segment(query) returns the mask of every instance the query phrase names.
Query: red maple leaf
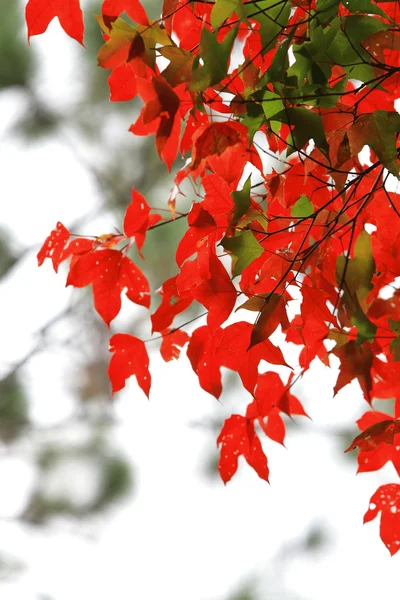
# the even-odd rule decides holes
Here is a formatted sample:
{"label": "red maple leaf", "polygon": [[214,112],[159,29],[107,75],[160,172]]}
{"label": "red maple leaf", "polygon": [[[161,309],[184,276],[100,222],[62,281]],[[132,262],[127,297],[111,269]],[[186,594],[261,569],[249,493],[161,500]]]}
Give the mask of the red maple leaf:
{"label": "red maple leaf", "polygon": [[198,376],[200,385],[203,389],[218,399],[222,392],[221,374],[220,370],[221,364],[216,357],[216,351],[224,331],[220,328],[213,332],[206,325],[195,330],[192,334],[187,351],[187,355],[194,371]]}
{"label": "red maple leaf", "polygon": [[[369,472],[381,469],[387,462],[391,462],[400,476],[400,435],[397,430],[398,428],[397,421],[400,415],[397,401],[395,407],[395,424],[393,434],[393,442],[377,444],[376,448],[369,449],[361,448],[357,458],[358,460],[358,472]],[[388,414],[377,411],[368,411],[357,421],[357,425],[363,432],[373,427],[378,427],[381,422],[388,421]],[[386,435],[391,441],[391,434],[390,428]]]}
{"label": "red maple leaf", "polygon": [[26,9],[26,19],[28,31],[28,41],[31,36],[41,34],[45,32],[50,22],[57,16],[61,25],[66,33],[83,45],[84,28],[83,15],[80,6],[79,0],[29,0]]}
{"label": "red maple leaf", "polygon": [[187,261],[182,268],[181,273],[177,281],[179,292],[190,293],[192,298],[203,304],[208,309],[207,322],[210,328],[214,330],[220,326],[230,315],[236,303],[237,293],[229,275],[217,256],[211,253],[208,266],[209,270],[209,276],[206,280],[202,278],[198,260],[191,261]]}
{"label": "red maple leaf", "polygon": [[282,418],[279,413],[283,412],[289,416],[294,415],[308,416],[299,400],[295,396],[290,393],[290,388],[294,375],[292,374],[286,386],[276,372],[267,372],[258,376],[257,385],[255,392],[255,401],[249,405],[246,414],[247,418],[257,419],[265,434],[273,440],[284,445],[285,431],[285,426]]}
{"label": "red maple leaf", "polygon": [[63,259],[63,252],[66,244],[70,237],[70,233],[61,222],[58,222],[55,228],[46,239],[43,245],[37,254],[38,266],[41,266],[46,258],[51,258],[54,270],[56,273],[59,266]]}
{"label": "red maple leaf", "polygon": [[381,511],[380,532],[380,537],[392,556],[400,549],[400,485],[396,484],[388,484],[379,487],[370,500],[370,506],[364,516],[364,524],[374,519]]}
{"label": "red maple leaf", "polygon": [[118,392],[125,387],[126,380],[133,375],[136,377],[138,384],[148,398],[151,384],[151,376],[149,370],[149,357],[144,342],[141,340],[128,334],[116,334],[111,337],[109,349],[113,354],[110,361],[108,372],[112,387],[112,393]]}
{"label": "red maple leaf", "polygon": [[388,444],[393,445],[395,440],[394,435],[400,433],[400,420],[387,419],[379,421],[368,427],[352,441],[351,445],[344,451],[346,452],[350,451],[358,447],[361,451],[368,452],[374,450],[380,446],[380,444]]}
{"label": "red maple leaf", "polygon": [[339,357],[341,362],[339,375],[334,390],[335,396],[338,391],[352,381],[353,379],[357,378],[360,386],[368,403],[371,403],[372,380],[371,371],[373,356],[371,349],[365,345],[358,346],[355,341],[350,341],[333,349],[332,353]]}
{"label": "red maple leaf", "polygon": [[218,230],[217,224],[208,211],[203,208],[202,203],[194,203],[188,215],[188,223],[189,227],[179,243],[176,253],[176,262],[180,268],[185,260],[197,252],[197,255],[201,271],[201,275],[205,280],[209,275],[209,262],[211,253],[214,253],[215,243],[223,237],[223,229]]}
{"label": "red maple leaf", "polygon": [[150,214],[151,209],[144,197],[136,190],[132,189],[131,202],[126,211],[123,224],[124,232],[127,237],[134,237],[135,239],[137,248],[140,253],[142,247],[145,240],[147,230],[163,218],[157,214]]}
{"label": "red maple leaf", "polygon": [[280,324],[285,331],[289,326],[286,310],[286,299],[282,294],[272,293],[267,296],[263,304],[264,304],[258,316],[251,335],[250,348],[268,339]]}
{"label": "red maple leaf", "polygon": [[233,477],[237,470],[239,456],[243,455],[250,466],[256,471],[260,478],[268,482],[269,471],[267,458],[264,453],[259,438],[255,432],[254,425],[249,419],[240,415],[234,414],[225,421],[217,440],[217,445],[221,445],[221,452],[218,467],[221,477],[225,484]]}
{"label": "red maple leaf", "polygon": [[167,329],[162,332],[163,337],[162,338],[160,350],[161,355],[164,361],[168,362],[174,359],[178,359],[180,355],[182,347],[190,340],[190,336],[186,332],[181,329],[173,330],[169,330]]}
{"label": "red maple leaf", "polygon": [[147,135],[150,133],[156,133],[156,147],[159,155],[165,162],[169,170],[171,170],[172,164],[176,157],[178,150],[182,117],[180,113],[181,104],[183,98],[187,93],[185,89],[182,85],[173,89],[162,75],[152,76],[151,83],[142,79],[137,81],[138,90],[145,104],[137,121],[131,126],[129,130],[136,135]]}
{"label": "red maple leaf", "polygon": [[92,284],[95,308],[107,325],[118,315],[121,307],[121,294],[123,290],[131,301],[147,308],[150,306],[150,290],[147,280],[140,269],[127,257],[122,254],[122,252],[110,249],[100,249],[83,255],[71,266],[66,285],[72,285],[79,288]]}
{"label": "red maple leaf", "polygon": [[164,283],[158,292],[162,297],[162,302],[153,315],[151,315],[152,327],[152,334],[156,331],[161,332],[168,329],[176,315],[187,309],[193,301],[193,299],[189,292],[182,295],[178,290],[177,285],[177,275],[164,282]]}
{"label": "red maple leaf", "polygon": [[136,76],[131,64],[132,63],[123,63],[114,68],[108,79],[108,83],[110,90],[110,101],[114,102],[127,101],[131,100],[136,96],[137,92]]}
{"label": "red maple leaf", "polygon": [[121,13],[126,12],[133,21],[147,26],[149,23],[145,10],[139,0],[104,0],[103,2],[101,11],[103,16],[111,17],[115,19],[120,16]]}
{"label": "red maple leaf", "polygon": [[272,342],[268,339],[250,348],[249,347],[253,327],[250,323],[244,322],[239,322],[228,326],[224,330],[216,351],[215,360],[221,365],[238,372],[244,386],[253,395],[258,377],[258,365],[262,359],[271,364],[288,366],[280,349],[272,344]]}

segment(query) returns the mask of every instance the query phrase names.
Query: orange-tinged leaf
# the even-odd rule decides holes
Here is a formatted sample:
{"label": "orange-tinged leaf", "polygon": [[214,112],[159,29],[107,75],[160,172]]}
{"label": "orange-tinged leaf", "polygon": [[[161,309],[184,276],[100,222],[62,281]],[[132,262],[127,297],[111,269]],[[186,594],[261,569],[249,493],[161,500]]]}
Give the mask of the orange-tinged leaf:
{"label": "orange-tinged leaf", "polygon": [[109,351],[113,353],[110,362],[108,372],[112,387],[112,393],[118,392],[125,387],[126,380],[133,375],[136,377],[138,384],[148,398],[149,396],[151,381],[151,376],[149,370],[149,357],[144,342],[141,340],[128,334],[116,334],[111,337],[110,342]]}
{"label": "orange-tinged leaf", "polygon": [[62,27],[67,34],[83,45],[84,28],[83,17],[79,0],[29,0],[26,9],[26,19],[28,31],[28,41],[32,35],[38,35],[44,33],[52,20],[57,17]]}

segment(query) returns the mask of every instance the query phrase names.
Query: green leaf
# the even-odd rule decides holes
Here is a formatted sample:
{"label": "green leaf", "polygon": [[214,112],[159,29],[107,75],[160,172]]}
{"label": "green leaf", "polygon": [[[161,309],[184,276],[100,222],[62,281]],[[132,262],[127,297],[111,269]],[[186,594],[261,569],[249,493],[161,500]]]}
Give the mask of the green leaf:
{"label": "green leaf", "polygon": [[162,71],[162,75],[173,87],[185,81],[190,81],[192,76],[192,67],[194,59],[193,55],[186,50],[175,46],[167,45],[168,46],[163,46],[157,49],[159,53],[170,61],[167,67]]}
{"label": "green leaf", "polygon": [[363,311],[358,301],[357,296],[353,298],[355,306],[355,311],[351,318],[351,323],[357,327],[358,333],[356,340],[356,344],[359,345],[366,341],[372,344],[374,340],[377,330],[377,326],[371,322],[367,316]]}
{"label": "green leaf", "polygon": [[351,152],[353,156],[359,153],[365,145],[368,145],[376,154],[384,167],[386,167],[391,174],[398,178],[400,173],[396,147],[395,133],[400,131],[400,116],[396,111],[390,112],[377,110],[376,112],[361,115],[349,129],[347,133],[350,145]]}
{"label": "green leaf", "polygon": [[[328,154],[329,149],[326,139],[321,117],[310,109],[302,108],[288,108],[275,116],[274,120],[286,123],[293,127],[291,135],[293,148],[289,150],[288,155],[303,148],[307,141],[313,139],[316,145],[324,154]],[[290,143],[290,135],[289,140]]]}
{"label": "green leaf", "polygon": [[267,119],[270,119],[283,110],[284,106],[280,96],[268,90],[264,90],[262,97],[262,107],[265,115]]}
{"label": "green leaf", "polygon": [[[242,120],[242,124],[245,125],[248,129],[249,145],[253,142],[254,135],[260,128],[265,121],[265,117],[263,112],[261,106],[257,105],[253,103],[255,102],[247,104],[248,110],[248,115]],[[254,107],[257,107],[258,111],[254,111]],[[251,115],[250,111],[253,113]]]}
{"label": "green leaf", "polygon": [[400,361],[400,321],[395,321],[394,319],[390,318],[389,319],[389,324],[391,331],[395,333],[396,334],[396,338],[391,342],[390,347],[390,348],[393,353],[395,362],[396,361]]}
{"label": "green leaf", "polygon": [[[137,36],[136,28],[130,25],[120,18],[117,18],[112,24],[112,28],[109,34],[109,38],[105,44],[100,48],[97,56],[98,64],[106,69],[115,67],[113,60],[118,60],[118,54],[125,49],[128,51],[130,45]],[[102,20],[98,22],[101,24]]]}
{"label": "green leaf", "polygon": [[290,16],[291,6],[290,0],[283,0],[279,2],[275,0],[260,0],[244,4],[244,8],[246,17],[254,19],[260,23],[260,34],[262,46],[262,54],[264,54],[276,45],[277,39],[280,34],[287,25]]}
{"label": "green leaf", "polygon": [[354,249],[354,258],[348,258],[344,256],[339,256],[336,265],[336,280],[338,285],[341,285],[344,273],[345,271],[345,279],[343,287],[344,294],[342,303],[346,304],[353,313],[356,308],[354,304],[354,295],[360,303],[361,308],[365,308],[367,296],[373,287],[372,283],[372,278],[375,272],[375,263],[372,250],[371,237],[364,229],[359,235],[356,241]]}
{"label": "green leaf", "polygon": [[193,70],[192,80],[187,87],[192,91],[201,91],[219,82],[226,76],[229,60],[234,42],[238,31],[238,26],[229,31],[221,44],[217,39],[217,33],[209,31],[205,26],[202,31],[199,50],[199,55],[203,60],[204,66],[198,67]]}
{"label": "green leaf", "polygon": [[321,23],[326,23],[330,21],[337,16],[340,0],[317,0],[316,5],[316,19]]}
{"label": "green leaf", "polygon": [[296,29],[293,27],[285,40],[278,44],[272,63],[263,77],[260,82],[260,88],[264,87],[268,83],[277,81],[279,82],[283,80],[287,69],[289,65],[288,51],[295,33]]}
{"label": "green leaf", "polygon": [[220,242],[222,246],[233,254],[235,258],[234,263],[233,275],[237,276],[241,274],[243,270],[262,254],[264,250],[251,231],[246,231],[235,237],[225,238]]}
{"label": "green leaf", "polygon": [[353,13],[377,14],[386,18],[388,18],[385,12],[379,7],[370,0],[342,0],[342,4],[349,10]]}
{"label": "green leaf", "polygon": [[314,207],[307,196],[303,194],[292,207],[291,212],[291,216],[301,218],[307,217],[313,214],[314,210]]}
{"label": "green leaf", "polygon": [[293,75],[297,76],[299,87],[303,84],[305,78],[311,84],[327,85],[330,77],[333,64],[334,64],[327,50],[337,34],[339,27],[339,22],[337,21],[332,23],[330,27],[324,28],[320,26],[313,27],[310,34],[310,40],[300,45],[294,45],[293,49],[295,61],[288,71],[289,76]]}
{"label": "green leaf", "polygon": [[361,81],[366,82],[374,79],[376,75],[371,65],[371,58],[367,51],[363,48],[363,43],[365,39],[374,34],[388,29],[390,25],[376,18],[363,15],[350,15],[341,21],[339,18],[333,21],[331,25],[337,27],[337,32],[330,45],[327,50],[327,54],[334,63],[342,66],[348,75]]}
{"label": "green leaf", "polygon": [[246,213],[248,209],[251,205],[250,197],[251,187],[251,176],[249,175],[242,189],[243,190],[232,192],[231,195],[235,204],[235,212],[233,217],[232,222],[238,222],[241,217]]}
{"label": "green leaf", "polygon": [[235,12],[239,17],[240,19],[244,19],[245,17],[243,2],[242,0],[216,0],[211,12],[211,24],[214,30],[218,30],[219,27],[223,24],[225,20],[232,16]]}

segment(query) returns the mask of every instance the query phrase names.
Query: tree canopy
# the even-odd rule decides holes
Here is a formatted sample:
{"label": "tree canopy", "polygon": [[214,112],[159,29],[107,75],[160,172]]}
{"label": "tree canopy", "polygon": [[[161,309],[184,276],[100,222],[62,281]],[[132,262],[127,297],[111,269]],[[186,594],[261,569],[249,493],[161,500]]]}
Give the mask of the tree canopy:
{"label": "tree canopy", "polygon": [[[79,288],[92,285],[94,308],[108,327],[121,310],[121,295],[149,310],[156,293],[162,300],[150,317],[154,336],[147,341],[120,331],[111,335],[109,373],[113,394],[124,388],[126,380],[134,375],[140,388],[149,397],[151,378],[147,345],[158,339],[164,360],[177,359],[183,347],[203,389],[217,398],[222,394],[221,367],[237,372],[251,399],[244,414],[234,414],[225,421],[217,440],[221,450],[218,470],[225,484],[235,475],[240,455],[267,482],[270,468],[261,441],[263,434],[282,445],[286,435],[284,418],[308,414],[292,390],[316,358],[328,367],[340,363],[334,394],[356,379],[370,408],[356,423],[361,431],[347,450],[358,448],[358,472],[378,470],[390,460],[400,476],[400,195],[396,192],[400,175],[399,147],[400,117],[395,105],[400,87],[400,8],[397,1],[349,0],[164,0],[161,17],[150,21],[140,0],[104,0],[96,18],[105,41],[98,53],[98,65],[109,72],[110,101],[129,101],[139,95],[144,107],[128,131],[139,136],[155,135],[156,151],[169,170],[177,171],[165,212],[151,208],[139,190],[133,188],[119,232],[82,237],[58,222],[38,254],[39,266],[49,257],[56,272],[61,264],[69,260],[67,284]],[[145,239],[155,229],[184,219],[188,226],[176,249],[176,273],[154,293],[142,268],[128,256],[133,244],[141,254]],[[84,44],[83,17],[78,0],[29,0],[26,11],[29,38],[42,33],[56,16],[67,34]],[[400,548],[400,484],[393,483],[381,486],[372,497],[363,522],[371,521],[381,511],[381,538],[393,556]],[[203,323],[188,332],[184,314],[194,302],[204,306]],[[299,348],[297,364],[288,364],[275,333]],[[179,202],[189,181],[194,200],[189,213],[181,212]],[[384,413],[373,409],[373,400],[396,399]],[[287,377],[279,376],[273,366],[285,367]],[[225,322],[240,308],[239,317]],[[184,167],[178,164],[177,156],[185,158]]]}

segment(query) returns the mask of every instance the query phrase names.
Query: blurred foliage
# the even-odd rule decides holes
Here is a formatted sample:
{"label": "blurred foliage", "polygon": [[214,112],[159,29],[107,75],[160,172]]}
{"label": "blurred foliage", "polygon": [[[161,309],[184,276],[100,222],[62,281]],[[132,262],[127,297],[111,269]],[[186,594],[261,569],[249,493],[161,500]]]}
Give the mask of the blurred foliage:
{"label": "blurred foliage", "polygon": [[11,249],[10,238],[9,234],[4,231],[4,229],[0,228],[0,279],[13,267],[17,260],[16,253]]}
{"label": "blurred foliage", "polygon": [[28,87],[33,73],[33,67],[34,59],[33,55],[30,51],[23,34],[24,23],[23,18],[23,13],[19,2],[11,2],[8,0],[0,0],[0,12],[1,16],[0,23],[0,90],[17,86],[20,87]]}
{"label": "blurred foliage", "polygon": [[24,563],[14,556],[6,552],[0,551],[0,581],[8,580],[14,578],[24,571],[25,567]]}
{"label": "blurred foliage", "polygon": [[129,463],[119,454],[106,443],[103,437],[97,437],[84,444],[74,445],[65,445],[51,444],[42,449],[37,458],[38,475],[36,485],[28,504],[22,516],[23,520],[36,524],[41,524],[56,516],[67,516],[75,518],[83,518],[106,509],[113,503],[122,499],[133,489],[133,475]]}
{"label": "blurred foliage", "polygon": [[14,127],[14,131],[17,136],[30,141],[37,141],[42,138],[49,136],[56,133],[60,122],[60,117],[43,104],[35,95],[32,90],[28,90],[29,104],[27,109],[18,120]]}
{"label": "blurred foliage", "polygon": [[4,379],[0,381],[0,440],[6,443],[14,441],[21,433],[23,429],[29,422],[29,406],[27,398],[18,380],[17,376],[13,373]]}
{"label": "blurred foliage", "polygon": [[245,584],[239,588],[234,594],[229,597],[229,600],[257,600],[257,597],[254,588],[252,584]]}

